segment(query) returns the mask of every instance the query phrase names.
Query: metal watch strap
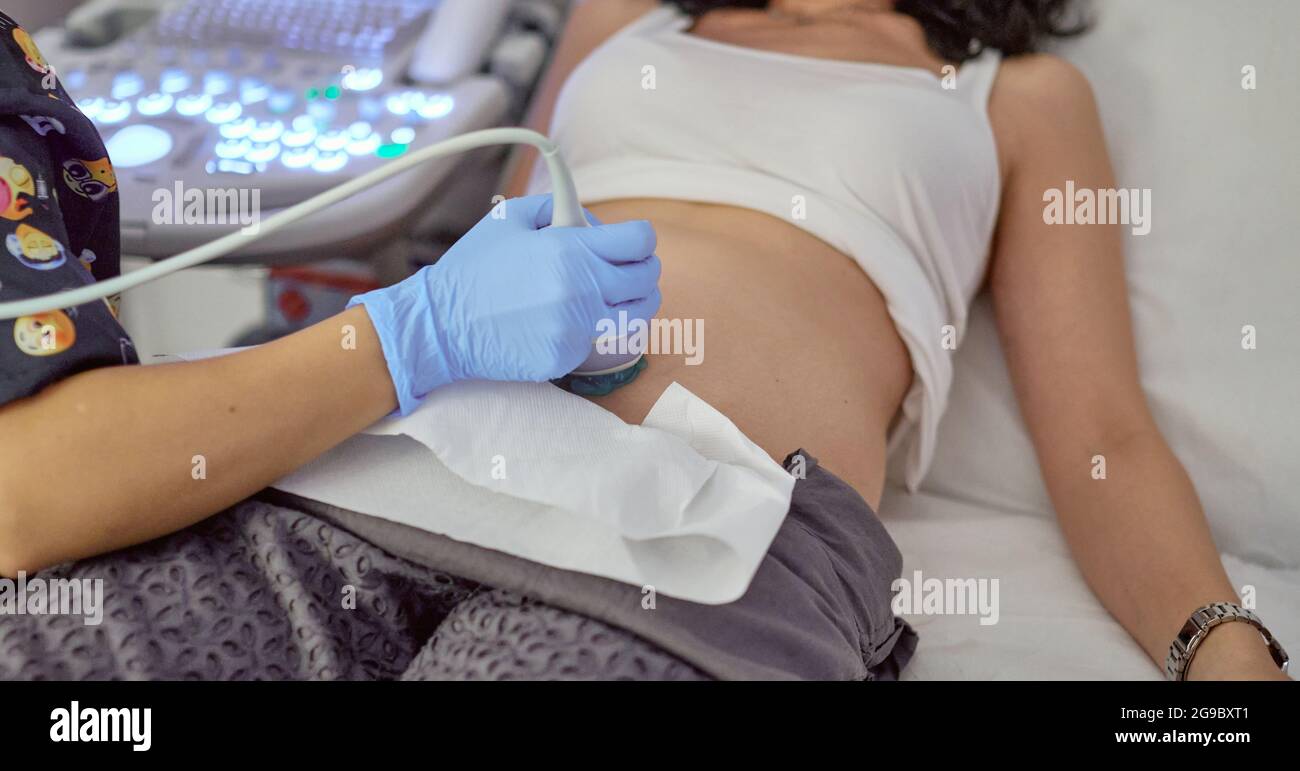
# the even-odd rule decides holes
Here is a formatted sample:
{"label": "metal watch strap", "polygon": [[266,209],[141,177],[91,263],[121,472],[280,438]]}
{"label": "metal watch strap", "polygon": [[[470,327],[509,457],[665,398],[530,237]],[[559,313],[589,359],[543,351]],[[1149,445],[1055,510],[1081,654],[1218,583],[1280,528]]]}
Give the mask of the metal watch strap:
{"label": "metal watch strap", "polygon": [[1172,643],[1165,664],[1167,677],[1175,681],[1185,680],[1195,652],[1210,630],[1221,624],[1236,621],[1247,622],[1258,631],[1268,645],[1272,658],[1283,672],[1287,670],[1289,658],[1286,652],[1262,623],[1255,613],[1232,603],[1220,602],[1207,605],[1193,612]]}

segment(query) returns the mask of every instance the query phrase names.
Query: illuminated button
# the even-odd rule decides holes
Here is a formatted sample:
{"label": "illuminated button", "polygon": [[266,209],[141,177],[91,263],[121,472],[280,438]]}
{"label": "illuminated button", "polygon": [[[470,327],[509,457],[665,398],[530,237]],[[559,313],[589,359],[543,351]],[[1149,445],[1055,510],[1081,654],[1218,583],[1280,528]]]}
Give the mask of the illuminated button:
{"label": "illuminated button", "polygon": [[307,167],[317,160],[318,151],[313,147],[287,149],[281,159],[282,163],[288,168],[293,169],[299,169]]}
{"label": "illuminated button", "polygon": [[116,168],[129,168],[146,165],[165,157],[173,147],[172,137],[167,131],[151,125],[140,124],[123,128],[106,141],[106,148]]}
{"label": "illuminated button", "polygon": [[390,113],[399,116],[403,116],[409,114],[412,110],[412,106],[406,93],[401,93],[388,96],[385,102],[387,108]]}
{"label": "illuminated button", "polygon": [[163,72],[160,78],[160,90],[166,93],[175,93],[184,91],[190,88],[192,81],[191,77],[186,71],[176,68],[171,68]]}
{"label": "illuminated button", "polygon": [[356,121],[349,126],[347,130],[351,138],[356,139],[361,139],[369,136],[372,132],[372,127],[370,123],[365,121]]}
{"label": "illuminated button", "polygon": [[284,131],[284,124],[279,120],[271,120],[258,122],[249,133],[249,137],[252,141],[260,143],[267,143],[274,142],[280,138]]}
{"label": "illuminated button", "polygon": [[114,99],[124,100],[137,95],[144,89],[144,79],[136,72],[123,72],[115,76],[112,83],[111,92]]}
{"label": "illuminated button", "polygon": [[454,100],[451,96],[442,95],[427,98],[417,107],[417,111],[421,118],[432,120],[443,117],[451,113],[454,107]]}
{"label": "illuminated button", "polygon": [[345,75],[342,81],[342,85],[345,89],[362,92],[372,90],[380,85],[383,80],[382,70],[375,68],[359,68]]}
{"label": "illuminated button", "polygon": [[300,130],[295,129],[287,131],[283,134],[281,140],[286,147],[303,147],[312,144],[316,138],[318,133],[314,127],[308,129]]}
{"label": "illuminated button", "polygon": [[310,144],[316,139],[318,132],[316,121],[310,115],[299,115],[292,120],[290,129],[285,132],[282,140],[286,146],[299,147]]}
{"label": "illuminated button", "polygon": [[315,141],[315,146],[320,150],[324,152],[333,153],[343,150],[351,140],[350,134],[342,131],[328,131],[319,135]]}
{"label": "illuminated button", "polygon": [[242,160],[223,159],[216,161],[210,161],[207,165],[206,170],[210,173],[220,172],[247,175],[254,173],[256,169],[254,165]]}
{"label": "illuminated button", "polygon": [[273,143],[262,143],[254,144],[250,150],[245,153],[244,159],[252,163],[265,163],[273,160],[280,155],[281,147],[279,143],[271,142]]}
{"label": "illuminated button", "polygon": [[91,97],[77,101],[77,106],[86,117],[92,120],[96,120],[103,109],[105,101],[102,97]]}
{"label": "illuminated button", "polygon": [[312,164],[313,170],[320,173],[332,173],[341,170],[349,162],[349,157],[346,153],[338,152],[322,152]]}
{"label": "illuminated button", "polygon": [[318,102],[309,103],[307,107],[307,114],[316,121],[322,124],[326,124],[334,118],[337,113],[337,109],[336,105],[330,102]]}
{"label": "illuminated button", "polygon": [[229,139],[218,142],[214,149],[214,153],[220,158],[229,159],[244,158],[253,148],[253,143],[249,140],[245,138],[235,140]]}
{"label": "illuminated button", "polygon": [[228,102],[219,102],[206,111],[205,118],[210,122],[216,124],[220,124],[237,119],[242,113],[242,106],[239,102],[233,101]]}
{"label": "illuminated button", "polygon": [[373,154],[377,151],[381,144],[381,139],[378,133],[372,133],[366,137],[354,140],[348,144],[346,150],[350,155],[359,156],[364,156]]}
{"label": "illuminated button", "polygon": [[127,119],[131,115],[132,107],[130,103],[123,101],[105,100],[98,116],[97,120],[101,123],[109,125],[119,123]]}
{"label": "illuminated button", "polygon": [[415,130],[409,127],[399,127],[391,132],[390,138],[393,143],[398,144],[410,144],[415,138],[416,134]]}
{"label": "illuminated button", "polygon": [[224,139],[239,139],[247,137],[258,124],[256,119],[249,117],[228,122],[220,126],[219,132]]}
{"label": "illuminated button", "polygon": [[287,112],[293,108],[295,100],[294,94],[289,91],[280,90],[272,92],[268,99],[268,107],[270,111],[276,114],[282,114]]}
{"label": "illuminated button", "polygon": [[386,144],[378,147],[375,154],[381,158],[394,158],[402,155],[408,150],[409,146],[400,144]]}
{"label": "illuminated button", "polygon": [[172,106],[174,102],[174,98],[172,95],[160,92],[154,92],[140,98],[136,104],[136,109],[141,115],[150,116],[154,116],[162,114],[168,111]]}
{"label": "illuminated button", "polygon": [[233,86],[233,78],[227,73],[220,71],[213,71],[205,74],[203,82],[203,89],[205,93],[212,95],[219,95],[227,93]]}
{"label": "illuminated button", "polygon": [[188,94],[177,99],[175,108],[178,114],[185,116],[195,116],[206,112],[212,105],[213,100],[211,96],[207,94]]}
{"label": "illuminated button", "polygon": [[270,86],[260,79],[251,77],[241,79],[239,87],[240,101],[245,105],[252,105],[268,99],[272,92]]}

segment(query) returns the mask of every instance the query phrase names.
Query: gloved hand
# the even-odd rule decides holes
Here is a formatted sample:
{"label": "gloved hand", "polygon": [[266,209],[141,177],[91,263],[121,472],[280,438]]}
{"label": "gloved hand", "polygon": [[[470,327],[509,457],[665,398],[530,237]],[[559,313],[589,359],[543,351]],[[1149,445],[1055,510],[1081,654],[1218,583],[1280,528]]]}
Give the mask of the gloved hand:
{"label": "gloved hand", "polygon": [[495,208],[434,265],[426,267],[401,283],[352,298],[348,307],[363,303],[378,334],[403,416],[411,413],[428,392],[455,381],[475,379],[540,382],[566,375],[589,356],[599,320],[627,311],[629,319],[649,320],[658,311],[660,263],[654,252],[657,236],[645,220],[602,226],[588,212],[591,228],[551,228],[551,198],[547,194],[504,201],[504,216]]}

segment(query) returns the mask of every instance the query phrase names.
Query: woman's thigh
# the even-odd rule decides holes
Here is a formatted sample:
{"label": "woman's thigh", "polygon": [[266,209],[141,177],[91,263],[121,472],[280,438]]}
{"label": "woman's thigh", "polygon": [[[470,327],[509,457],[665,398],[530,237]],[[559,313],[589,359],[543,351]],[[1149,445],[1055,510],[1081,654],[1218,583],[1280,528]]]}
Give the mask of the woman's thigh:
{"label": "woman's thigh", "polygon": [[0,614],[0,679],[104,680],[108,679],[229,680],[272,679],[387,679],[399,677],[442,619],[480,587],[460,578],[398,559],[357,537],[305,513],[256,501],[247,501],[183,531],[145,544],[28,576],[28,596],[38,580],[44,587],[82,585],[82,613]]}
{"label": "woman's thigh", "polygon": [[535,601],[504,590],[487,590],[456,606],[402,676],[408,680],[709,680],[702,671],[631,633],[598,620]]}
{"label": "woman's thigh", "polygon": [[342,528],[302,511],[258,501],[248,501],[178,533],[146,544],[46,571],[28,579],[27,594],[73,585],[88,587],[79,614],[37,613],[0,613],[0,679],[108,680],[113,679],[218,680],[527,679],[703,679],[701,672],[632,634],[586,616],[568,612],[398,558]]}

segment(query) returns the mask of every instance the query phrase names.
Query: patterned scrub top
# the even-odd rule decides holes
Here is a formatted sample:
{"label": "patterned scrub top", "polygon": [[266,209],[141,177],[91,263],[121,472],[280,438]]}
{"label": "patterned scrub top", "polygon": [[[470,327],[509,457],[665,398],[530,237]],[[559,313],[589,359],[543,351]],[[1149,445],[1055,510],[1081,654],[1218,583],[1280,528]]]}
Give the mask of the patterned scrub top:
{"label": "patterned scrub top", "polygon": [[[115,175],[103,142],[92,123],[78,109],[25,30],[0,11],[0,242],[0,302],[31,298],[117,276],[120,269],[119,203]],[[117,320],[116,298],[0,322],[0,405],[32,395],[51,384],[82,371],[106,366],[139,363],[133,344]]]}

